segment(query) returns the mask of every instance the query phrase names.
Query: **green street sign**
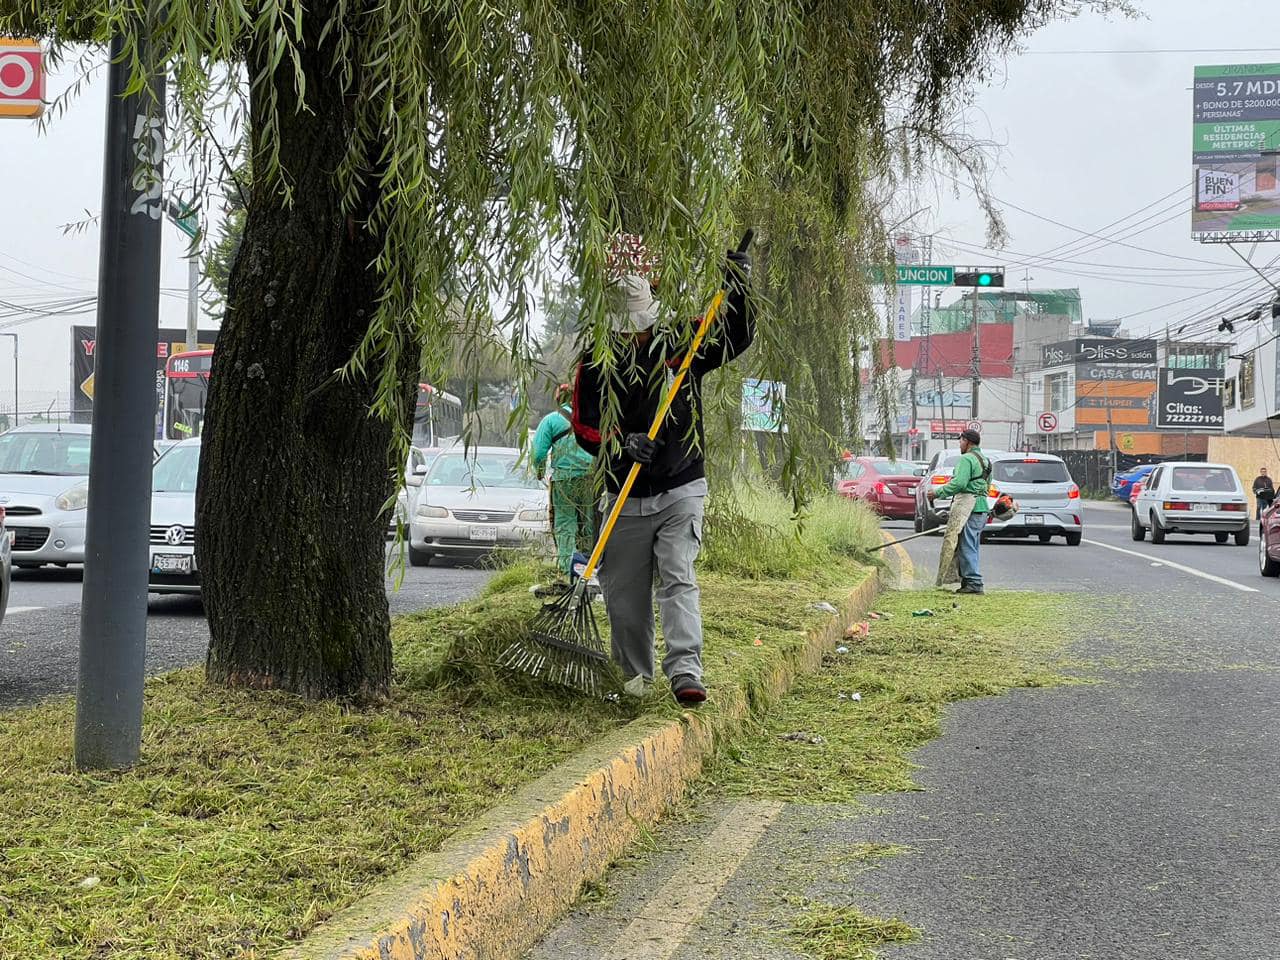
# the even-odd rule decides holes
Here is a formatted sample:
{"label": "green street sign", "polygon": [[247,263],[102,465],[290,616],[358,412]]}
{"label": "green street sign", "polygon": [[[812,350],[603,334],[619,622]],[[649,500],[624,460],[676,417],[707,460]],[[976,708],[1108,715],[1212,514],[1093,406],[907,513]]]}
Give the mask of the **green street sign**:
{"label": "green street sign", "polygon": [[194,212],[190,215],[172,220],[178,229],[192,239],[196,238],[199,231],[199,222],[198,217]]}
{"label": "green street sign", "polygon": [[[935,285],[950,286],[954,285],[955,267],[948,265],[896,265],[897,285]],[[872,278],[878,281],[883,281],[883,272],[881,268],[877,267],[871,270]]]}

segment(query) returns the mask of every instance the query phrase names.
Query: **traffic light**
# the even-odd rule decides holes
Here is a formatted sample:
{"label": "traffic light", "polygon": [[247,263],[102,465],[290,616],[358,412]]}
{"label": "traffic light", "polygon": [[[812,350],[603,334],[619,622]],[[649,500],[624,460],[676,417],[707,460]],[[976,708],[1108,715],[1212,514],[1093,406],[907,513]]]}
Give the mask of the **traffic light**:
{"label": "traffic light", "polygon": [[1004,272],[1002,268],[988,268],[976,270],[955,270],[953,286],[976,287],[1004,287]]}

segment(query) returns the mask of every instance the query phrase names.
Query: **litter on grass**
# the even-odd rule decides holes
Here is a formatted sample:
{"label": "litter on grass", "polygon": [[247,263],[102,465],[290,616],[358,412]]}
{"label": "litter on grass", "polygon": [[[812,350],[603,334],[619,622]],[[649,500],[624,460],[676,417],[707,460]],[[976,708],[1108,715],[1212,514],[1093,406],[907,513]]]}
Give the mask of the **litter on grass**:
{"label": "litter on grass", "polygon": [[934,610],[926,608],[924,609],[912,611],[912,617],[930,617],[935,616]]}
{"label": "litter on grass", "polygon": [[829,602],[824,601],[820,601],[811,605],[810,609],[811,609],[830,614],[837,614],[838,612],[837,608]]}
{"label": "litter on grass", "polygon": [[838,695],[838,699],[842,701],[846,701],[861,702],[862,696],[860,692],[849,693],[841,692]]}
{"label": "litter on grass", "polygon": [[791,733],[780,735],[779,739],[785,741],[790,742],[805,743],[813,745],[821,745],[826,743],[826,739],[819,735],[816,735],[801,731],[797,731]]}
{"label": "litter on grass", "polygon": [[843,655],[848,654],[849,650],[848,646],[841,645],[836,647],[835,652],[836,654]]}

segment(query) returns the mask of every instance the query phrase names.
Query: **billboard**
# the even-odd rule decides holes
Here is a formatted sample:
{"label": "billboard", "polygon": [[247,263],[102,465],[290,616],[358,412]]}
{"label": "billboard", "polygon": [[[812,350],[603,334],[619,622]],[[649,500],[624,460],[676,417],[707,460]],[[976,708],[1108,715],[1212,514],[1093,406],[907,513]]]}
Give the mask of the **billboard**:
{"label": "billboard", "polygon": [[1078,338],[1071,340],[1042,346],[1042,367],[1048,367],[1078,363],[1111,364],[1137,364],[1154,365],[1157,361],[1157,341],[1153,339],[1103,339]]}
{"label": "billboard", "polygon": [[[94,383],[94,367],[96,348],[96,327],[76,325],[72,329],[72,372],[71,389],[73,422],[91,423],[93,405]],[[164,394],[164,375],[166,362],[172,354],[186,351],[186,332],[184,328],[161,328],[158,332],[155,357],[156,365],[155,379],[157,395],[156,436],[160,436]],[[212,349],[217,339],[217,331],[199,330],[199,349]]]}
{"label": "billboard", "polygon": [[1075,365],[1075,423],[1082,426],[1142,428],[1154,424],[1157,369],[1153,366],[1141,366],[1124,363],[1084,363]]}
{"label": "billboard", "polygon": [[1193,235],[1227,235],[1280,229],[1280,186],[1277,179],[1277,161],[1280,156],[1280,63],[1203,66],[1195,67],[1193,89]]}
{"label": "billboard", "polygon": [[1156,426],[1165,429],[1222,431],[1224,424],[1224,412],[1223,395],[1226,382],[1223,368],[1160,368],[1158,384]]}
{"label": "billboard", "polygon": [[743,383],[741,404],[742,410],[742,429],[747,431],[770,432],[786,432],[785,426],[781,423],[780,404],[786,401],[786,383],[757,379],[746,379]]}

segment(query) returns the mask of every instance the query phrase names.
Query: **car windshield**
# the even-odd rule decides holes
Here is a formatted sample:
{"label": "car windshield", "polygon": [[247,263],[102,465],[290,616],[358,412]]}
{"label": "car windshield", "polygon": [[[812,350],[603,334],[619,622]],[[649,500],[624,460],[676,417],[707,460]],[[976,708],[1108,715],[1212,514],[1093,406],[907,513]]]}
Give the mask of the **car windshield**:
{"label": "car windshield", "polygon": [[0,473],[19,474],[87,476],[89,472],[90,440],[89,435],[54,432],[11,432],[0,437]]}
{"label": "car windshield", "polygon": [[1238,491],[1238,485],[1231,470],[1220,467],[1177,467],[1172,470],[1171,489],[1188,492],[1218,492],[1233,493]]}
{"label": "car windshield", "polygon": [[194,445],[174,447],[164,454],[153,468],[152,486],[153,492],[170,493],[194,493],[196,489],[200,446]]}
{"label": "car windshield", "polygon": [[427,479],[428,486],[484,487],[489,486],[540,489],[543,485],[515,455],[497,454],[475,454],[474,459],[458,454],[440,455],[431,466]]}
{"label": "car windshield", "polygon": [[1070,477],[1065,464],[1059,461],[1044,461],[1031,459],[998,461],[993,464],[993,479],[1000,482],[1030,484],[1070,483]]}

